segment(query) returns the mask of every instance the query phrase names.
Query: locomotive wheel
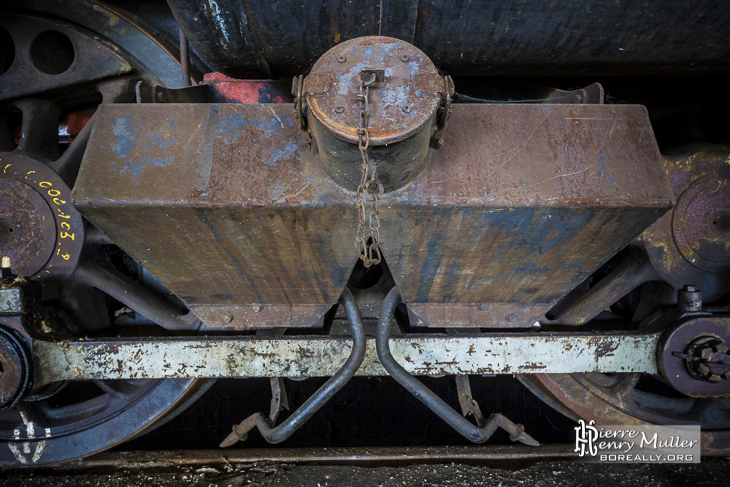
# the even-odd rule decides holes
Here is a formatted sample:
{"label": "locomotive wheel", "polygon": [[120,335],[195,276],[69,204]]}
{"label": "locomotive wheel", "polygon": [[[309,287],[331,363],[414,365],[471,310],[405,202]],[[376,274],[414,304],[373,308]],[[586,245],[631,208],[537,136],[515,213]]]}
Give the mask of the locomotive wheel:
{"label": "locomotive wheel", "polygon": [[573,419],[593,420],[599,425],[620,424],[700,424],[702,428],[702,446],[704,454],[721,453],[726,454],[730,447],[730,398],[699,399],[685,396],[673,390],[668,386],[649,376],[641,374],[593,374],[542,374],[520,377],[523,383],[546,402]]}
{"label": "locomotive wheel", "polygon": [[[595,420],[599,424],[636,424],[640,423],[669,424],[701,424],[703,432],[703,452],[710,453],[730,451],[730,398],[695,398],[683,395],[659,379],[645,374],[605,374],[595,373],[522,376],[521,380],[533,392],[554,408],[573,419]],[[695,212],[690,220],[676,210],[684,208],[696,200],[715,213],[723,208],[723,199],[727,199],[727,191],[702,191],[725,169],[729,149],[724,145],[704,144],[691,146],[671,156],[665,156],[665,164],[678,203],[674,210],[664,216],[642,234],[640,240],[644,242],[651,264],[659,278],[667,283],[667,289],[674,289],[673,294],[685,283],[692,283],[708,291],[711,301],[719,298],[727,287],[722,271],[726,258],[726,254],[716,254],[714,267],[708,267],[704,260],[692,265],[680,252],[681,248],[676,245],[675,233],[698,235],[709,240],[716,239],[721,241],[727,237],[712,218],[699,218]],[[696,199],[695,194],[701,194],[706,200]],[[668,261],[677,262],[674,266],[669,266]]]}
{"label": "locomotive wheel", "polygon": [[[76,320],[74,334],[82,336],[100,326],[94,317],[108,320],[103,295],[93,301],[91,288],[73,280],[77,262],[85,260],[88,246],[108,243],[72,208],[70,194],[91,129],[76,131],[72,120],[86,120],[100,102],[133,102],[135,80],[180,87],[180,66],[170,51],[143,28],[106,7],[84,0],[71,2],[28,2],[35,12],[18,11],[0,16],[0,115],[5,115],[0,126],[0,197],[2,201],[0,220],[0,250],[11,259],[11,268],[59,289],[62,312],[73,315],[77,310],[93,318]],[[96,453],[147,431],[172,418],[204,393],[213,381],[177,380],[90,381],[57,384],[32,393],[13,408],[0,414],[0,467],[52,464]],[[71,132],[66,141],[58,139],[61,125]],[[70,218],[53,224],[56,211]],[[102,302],[101,311],[84,307]],[[76,310],[63,308],[67,302],[76,303]],[[19,124],[20,132],[13,134],[12,125]],[[63,152],[59,142],[71,142]],[[141,286],[143,294],[150,290]]]}

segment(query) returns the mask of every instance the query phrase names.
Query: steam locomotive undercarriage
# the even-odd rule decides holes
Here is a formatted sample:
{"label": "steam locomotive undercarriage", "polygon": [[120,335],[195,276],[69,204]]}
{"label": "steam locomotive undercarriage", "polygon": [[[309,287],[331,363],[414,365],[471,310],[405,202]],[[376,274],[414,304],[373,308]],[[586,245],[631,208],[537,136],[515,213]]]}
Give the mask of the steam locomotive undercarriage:
{"label": "steam locomotive undercarriage", "polygon": [[[579,42],[573,59],[559,57],[541,73],[534,59],[495,58],[496,78],[474,49],[461,65],[444,36],[428,31],[429,19],[455,6],[423,7],[409,37],[399,30],[411,26],[381,2],[379,24],[350,25],[333,13],[334,36],[310,29],[291,47],[275,35],[287,14],[260,5],[244,14],[222,2],[169,1],[175,20],[166,9],[144,11],[157,28],[116,7],[81,0],[73,2],[33,1],[0,16],[0,252],[3,256],[0,320],[0,466],[26,466],[56,463],[98,452],[157,427],[191,405],[219,378],[271,378],[271,411],[245,417],[220,444],[224,448],[259,433],[273,444],[289,438],[354,376],[390,376],[468,440],[482,444],[503,428],[511,440],[538,447],[538,442],[504,410],[484,417],[472,394],[469,375],[515,374],[531,392],[566,416],[606,424],[701,424],[703,454],[726,454],[730,445],[730,238],[730,127],[723,116],[729,97],[722,91],[730,48],[717,25],[703,33],[719,54],[686,46],[669,62],[646,44],[643,58],[623,64],[594,51],[595,69],[584,63]],[[331,377],[306,402],[278,418],[287,405],[284,378]],[[461,411],[455,411],[415,376],[455,376]],[[623,71],[671,72],[675,77],[606,76]],[[183,34],[180,51],[167,45],[179,22]],[[712,75],[691,79],[680,75],[699,70]],[[524,83],[524,75],[551,74]],[[604,83],[582,83],[590,75]]]}

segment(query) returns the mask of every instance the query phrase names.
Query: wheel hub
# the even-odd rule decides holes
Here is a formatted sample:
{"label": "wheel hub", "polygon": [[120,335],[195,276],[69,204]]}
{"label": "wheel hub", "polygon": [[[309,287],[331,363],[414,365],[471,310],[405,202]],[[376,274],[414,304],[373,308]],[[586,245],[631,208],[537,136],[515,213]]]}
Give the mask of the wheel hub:
{"label": "wheel hub", "polygon": [[730,262],[730,246],[728,242],[730,235],[730,213],[727,209],[730,205],[730,181],[713,174],[704,177],[691,185],[681,196],[674,211],[673,226],[675,243],[685,259],[696,267],[709,272],[722,272]]}
{"label": "wheel hub", "polygon": [[701,317],[688,320],[667,331],[661,341],[658,348],[660,371],[665,380],[678,391],[691,397],[710,397],[730,394],[730,380],[723,380],[730,377],[730,360],[726,344],[730,339],[730,318]]}
{"label": "wheel hub", "polygon": [[51,168],[37,161],[15,154],[8,154],[3,157],[0,169],[0,253],[5,257],[9,257],[11,266],[15,274],[28,276],[40,280],[52,278],[61,279],[71,274],[79,260],[84,237],[83,219],[71,205],[71,190]]}
{"label": "wheel hub", "polygon": [[724,341],[716,337],[708,336],[703,336],[693,342],[687,350],[685,360],[686,365],[691,374],[697,378],[713,383],[719,382],[724,379],[730,379],[730,358],[728,355],[728,348]]}

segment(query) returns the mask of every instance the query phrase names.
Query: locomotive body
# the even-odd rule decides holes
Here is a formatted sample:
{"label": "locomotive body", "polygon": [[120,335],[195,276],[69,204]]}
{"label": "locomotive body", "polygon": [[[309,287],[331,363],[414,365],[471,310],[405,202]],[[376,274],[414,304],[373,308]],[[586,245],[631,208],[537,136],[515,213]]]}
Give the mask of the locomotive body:
{"label": "locomotive body", "polygon": [[[512,440],[537,447],[538,441],[504,410],[484,418],[472,396],[469,375],[515,375],[532,392],[565,415],[606,424],[701,424],[704,453],[727,453],[730,422],[730,314],[730,127],[724,117],[730,45],[725,37],[730,8],[713,3],[651,2],[644,8],[587,1],[539,5],[528,2],[370,4],[169,0],[168,4],[123,2],[118,6],[78,0],[68,9],[64,2],[37,1],[9,10],[0,20],[0,249],[4,267],[0,295],[0,434],[0,465],[27,466],[61,462],[100,451],[165,422],[195,401],[218,378],[270,378],[271,412],[248,415],[222,442],[222,448],[246,439],[254,428],[271,444],[287,440],[354,376],[390,376],[466,439],[481,444],[502,428]],[[281,419],[286,403],[284,378],[330,377],[308,400]],[[415,377],[455,375],[461,415]]]}

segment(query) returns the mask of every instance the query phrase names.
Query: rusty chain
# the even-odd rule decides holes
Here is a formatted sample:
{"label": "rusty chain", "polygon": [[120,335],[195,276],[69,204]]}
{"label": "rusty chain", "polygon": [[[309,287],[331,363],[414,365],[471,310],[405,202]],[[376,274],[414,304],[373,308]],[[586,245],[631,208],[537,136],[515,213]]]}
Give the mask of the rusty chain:
{"label": "rusty chain", "polygon": [[[368,129],[369,107],[368,103],[369,87],[376,81],[376,74],[372,72],[362,75],[359,89],[358,100],[361,106],[358,127],[358,145],[362,160],[361,167],[362,171],[361,180],[357,190],[356,203],[358,210],[358,229],[355,241],[356,247],[365,267],[370,267],[379,264],[381,260],[381,252],[379,244],[380,237],[379,232],[380,226],[378,202],[384,191],[377,175],[378,164],[371,164],[368,156],[369,144],[369,133]],[[365,215],[368,198],[372,204],[370,213],[367,222]],[[366,236],[367,227],[370,231],[371,244],[368,248]]]}

